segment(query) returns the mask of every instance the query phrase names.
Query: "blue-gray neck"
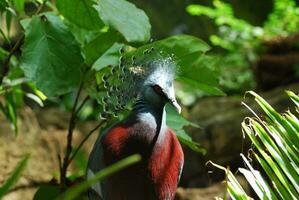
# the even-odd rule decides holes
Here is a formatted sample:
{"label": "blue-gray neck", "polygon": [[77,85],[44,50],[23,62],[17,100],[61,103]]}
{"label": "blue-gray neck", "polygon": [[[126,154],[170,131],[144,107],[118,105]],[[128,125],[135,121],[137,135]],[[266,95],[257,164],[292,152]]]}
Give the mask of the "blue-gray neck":
{"label": "blue-gray neck", "polygon": [[165,132],[167,128],[166,121],[166,117],[165,106],[161,104],[161,107],[155,107],[145,100],[141,99],[139,99],[135,104],[133,108],[133,114],[139,122],[148,125],[154,129],[156,134],[157,140],[162,139]]}

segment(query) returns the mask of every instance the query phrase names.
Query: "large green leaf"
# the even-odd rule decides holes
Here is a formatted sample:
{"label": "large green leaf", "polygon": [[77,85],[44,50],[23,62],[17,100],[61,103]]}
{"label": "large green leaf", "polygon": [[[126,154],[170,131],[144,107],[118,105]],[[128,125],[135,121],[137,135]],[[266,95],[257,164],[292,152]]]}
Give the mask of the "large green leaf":
{"label": "large green leaf", "polygon": [[61,14],[67,19],[71,22],[82,28],[93,30],[100,29],[104,25],[99,16],[97,12],[93,6],[95,4],[93,0],[57,0],[56,3],[58,9]]}
{"label": "large green leaf", "polygon": [[175,35],[162,40],[156,42],[151,45],[153,45],[160,49],[164,51],[175,55],[175,56],[181,60],[183,59],[183,57],[193,53],[198,52],[197,56],[203,53],[208,51],[210,49],[209,45],[202,40],[196,37],[188,35]]}
{"label": "large green leaf", "polygon": [[150,38],[150,34],[151,26],[148,18],[144,11],[135,7],[137,6],[124,0],[100,0],[98,4],[94,6],[98,12],[101,18],[105,23],[105,24],[110,26],[121,33],[128,42],[147,42]]}
{"label": "large green leaf", "polygon": [[167,124],[176,134],[181,143],[182,143],[187,146],[193,150],[197,152],[205,153],[206,152],[205,149],[201,148],[199,143],[194,142],[190,136],[185,132],[183,128],[186,126],[191,126],[199,128],[199,126],[187,120],[177,113],[177,111],[171,105],[167,104],[166,106],[167,118],[166,117]]}
{"label": "large green leaf", "polygon": [[25,0],[13,0],[14,5],[17,11],[20,12],[20,13],[24,11],[24,8]]}
{"label": "large green leaf", "polygon": [[114,43],[118,41],[120,37],[118,33],[114,31],[107,31],[109,32],[105,32],[101,33],[95,38],[86,45],[84,46],[83,51],[85,58],[86,63],[89,65],[93,64],[94,62],[95,61],[111,47]]}
{"label": "large green leaf", "polygon": [[188,35],[176,35],[170,37],[147,44],[140,47],[134,52],[132,53],[142,56],[144,51],[152,48],[159,52],[161,51],[164,54],[169,55],[173,55],[179,62],[184,63],[184,57],[194,53],[193,57],[196,58],[206,52],[210,50],[210,49],[209,45],[200,39],[196,37]]}
{"label": "large green leaf", "polygon": [[6,181],[0,188],[0,199],[6,194],[13,185],[17,182],[25,168],[27,164],[28,160],[30,156],[29,154],[27,155],[25,155],[25,156],[18,164],[14,170],[11,175]]}
{"label": "large green leaf", "polygon": [[63,23],[60,18],[52,13],[46,13],[41,16],[34,16],[25,31],[25,41],[22,50],[21,65],[26,77],[36,84],[36,85],[45,95],[50,96],[60,95],[69,92],[78,87],[80,82],[81,74],[80,68],[83,63],[83,59],[80,52],[80,49],[75,39],[68,29]]}
{"label": "large green leaf", "polygon": [[177,80],[184,84],[186,84],[210,94],[218,95],[222,95],[224,94],[221,90],[217,88],[219,84],[218,76],[220,75],[215,66],[218,65],[217,61],[214,57],[203,55],[210,49],[209,45],[200,39],[193,36],[187,35],[178,35],[154,42],[150,44],[145,45],[137,49],[136,52],[130,53],[127,55],[130,56],[135,53],[137,57],[142,56],[144,51],[148,49],[154,48],[156,52],[161,52],[167,56],[172,55],[177,63],[179,67],[178,73]]}
{"label": "large green leaf", "polygon": [[120,55],[119,51],[124,45],[119,43],[115,43],[99,58],[96,61],[92,67],[94,69],[97,71],[98,71],[110,65],[111,66],[115,66],[119,64],[119,59]]}

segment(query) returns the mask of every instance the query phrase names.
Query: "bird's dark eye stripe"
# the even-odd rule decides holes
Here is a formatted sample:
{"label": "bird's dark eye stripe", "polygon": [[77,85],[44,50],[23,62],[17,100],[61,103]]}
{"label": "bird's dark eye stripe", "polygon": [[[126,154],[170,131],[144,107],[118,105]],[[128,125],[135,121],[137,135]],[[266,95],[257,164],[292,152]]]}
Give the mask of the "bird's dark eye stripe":
{"label": "bird's dark eye stripe", "polygon": [[156,94],[160,95],[161,97],[168,101],[169,100],[167,96],[163,90],[160,86],[156,84],[157,85],[153,85],[152,87]]}
{"label": "bird's dark eye stripe", "polygon": [[153,85],[152,87],[155,92],[160,95],[163,93],[162,88],[158,85]]}

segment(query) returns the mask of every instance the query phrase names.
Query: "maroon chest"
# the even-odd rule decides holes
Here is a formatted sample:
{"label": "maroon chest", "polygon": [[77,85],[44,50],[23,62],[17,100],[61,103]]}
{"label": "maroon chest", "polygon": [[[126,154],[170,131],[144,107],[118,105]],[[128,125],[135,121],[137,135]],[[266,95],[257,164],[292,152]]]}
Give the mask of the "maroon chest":
{"label": "maroon chest", "polygon": [[[152,200],[172,200],[174,196],[177,187],[179,176],[183,163],[183,153],[180,145],[174,133],[168,128],[164,134],[159,136],[159,143],[155,143],[155,132],[148,127],[135,127],[122,125],[118,125],[109,131],[102,141],[104,153],[104,161],[106,166],[130,155],[137,153],[142,156],[142,161],[110,177],[105,181],[104,185],[106,193],[105,195],[107,200],[133,200],[137,199]],[[140,130],[144,134],[137,134]]]}

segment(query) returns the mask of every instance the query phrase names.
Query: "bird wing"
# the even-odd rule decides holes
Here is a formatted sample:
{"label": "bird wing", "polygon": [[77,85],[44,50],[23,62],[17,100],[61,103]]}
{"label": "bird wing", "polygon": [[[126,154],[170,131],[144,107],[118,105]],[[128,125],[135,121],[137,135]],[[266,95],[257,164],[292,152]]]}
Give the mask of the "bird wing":
{"label": "bird wing", "polygon": [[[106,167],[104,157],[104,148],[109,148],[109,152],[110,151],[117,154],[121,147],[123,143],[123,141],[127,136],[128,131],[129,127],[121,123],[115,125],[111,128],[106,129],[97,139],[95,144],[89,157],[87,173],[87,179],[89,179],[94,176],[97,172],[101,171],[102,169]],[[105,199],[105,183],[103,180],[102,182],[98,182],[92,185],[89,191],[88,190],[88,195],[90,200],[94,200]]]}
{"label": "bird wing", "polygon": [[[100,135],[97,139],[92,151],[89,157],[87,172],[87,179],[89,179],[91,178],[98,172],[102,169],[104,168],[103,156],[103,152],[101,143],[102,135]],[[89,200],[96,200],[103,199],[102,185],[100,182],[96,182],[98,183],[93,184],[89,190],[88,193]]]}

